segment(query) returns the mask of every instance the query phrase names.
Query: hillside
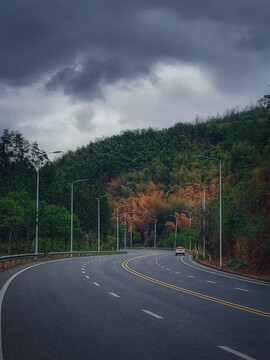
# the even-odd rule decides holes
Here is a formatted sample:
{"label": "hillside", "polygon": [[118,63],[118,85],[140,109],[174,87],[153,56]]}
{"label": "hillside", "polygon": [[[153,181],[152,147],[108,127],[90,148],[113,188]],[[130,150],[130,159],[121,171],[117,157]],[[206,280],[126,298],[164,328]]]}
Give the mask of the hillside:
{"label": "hillside", "polygon": [[[170,128],[161,130],[149,129],[130,131],[94,142],[75,151],[70,151],[54,163],[48,163],[41,169],[40,184],[40,197],[43,208],[41,217],[62,210],[62,217],[66,219],[65,232],[61,232],[57,226],[45,224],[41,228],[41,245],[45,249],[68,249],[69,243],[68,213],[70,209],[70,186],[67,184],[86,177],[89,181],[76,185],[74,192],[74,210],[78,222],[76,239],[78,248],[96,247],[97,215],[97,197],[107,193],[113,194],[110,198],[104,198],[101,203],[101,227],[103,248],[115,247],[116,208],[121,205],[128,205],[119,209],[121,215],[127,210],[127,229],[131,232],[131,222],[134,245],[153,246],[154,236],[154,219],[157,220],[157,246],[168,246],[174,243],[175,218],[178,219],[177,243],[181,243],[188,247],[190,242],[193,248],[201,248],[203,236],[203,218],[205,214],[205,224],[206,252],[213,258],[218,255],[219,244],[219,160],[222,164],[223,253],[225,261],[229,260],[233,267],[246,267],[258,272],[270,272],[270,254],[270,180],[270,106],[259,105],[240,111],[232,111],[225,116],[183,124],[179,123]],[[11,191],[15,192],[8,200],[18,202],[22,197],[19,193],[24,192],[24,210],[28,201],[34,209],[36,173],[34,165],[36,156],[41,156],[41,151],[21,137],[21,143],[17,144],[8,131],[2,138],[0,154],[1,158],[1,186],[2,208],[6,205],[4,200]],[[15,251],[30,250],[34,223],[29,220],[27,232],[22,225],[10,227],[1,225],[1,238],[3,253],[9,235],[17,241],[10,240],[10,247]],[[188,181],[206,186],[206,209],[204,214],[202,208],[203,186],[187,185]],[[198,153],[218,159],[218,161],[197,158]],[[189,229],[189,215],[180,210],[192,212],[192,227]],[[123,242],[123,225],[120,226],[121,242]],[[25,148],[20,154],[19,148]],[[6,146],[9,141],[9,152]],[[17,153],[13,151],[17,145]]]}

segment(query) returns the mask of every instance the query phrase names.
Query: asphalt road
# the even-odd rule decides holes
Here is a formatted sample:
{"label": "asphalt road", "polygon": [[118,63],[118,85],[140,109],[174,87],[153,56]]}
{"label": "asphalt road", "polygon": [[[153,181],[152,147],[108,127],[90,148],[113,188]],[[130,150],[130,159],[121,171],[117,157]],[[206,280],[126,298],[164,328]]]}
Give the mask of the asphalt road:
{"label": "asphalt road", "polygon": [[1,337],[0,360],[24,359],[29,360],[124,359],[252,359],[263,360],[270,359],[270,284],[222,273],[199,265],[191,261],[188,256],[175,256],[173,251],[132,251],[125,255],[72,258],[10,269],[0,274]]}

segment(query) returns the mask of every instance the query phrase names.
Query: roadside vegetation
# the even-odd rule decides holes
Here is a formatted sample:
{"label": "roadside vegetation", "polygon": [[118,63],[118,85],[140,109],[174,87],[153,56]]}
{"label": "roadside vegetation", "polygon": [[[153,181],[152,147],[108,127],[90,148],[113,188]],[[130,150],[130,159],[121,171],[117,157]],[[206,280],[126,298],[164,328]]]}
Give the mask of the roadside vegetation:
{"label": "roadside vegetation", "polygon": [[[155,239],[155,222],[157,247],[173,247],[175,243],[201,252],[204,234],[206,241],[206,256],[213,261],[219,257],[219,162],[199,158],[195,155],[201,154],[222,161],[223,256],[225,265],[233,270],[239,269],[260,274],[270,274],[270,107],[261,101],[255,106],[251,106],[241,111],[236,110],[228,111],[225,115],[207,119],[196,118],[192,123],[179,123],[168,129],[158,130],[153,128],[125,132],[108,138],[100,139],[74,151],[70,151],[52,163],[37,144],[30,144],[19,132],[7,129],[3,131],[0,146],[0,255],[33,252],[36,221],[36,192],[37,168],[40,167],[39,252],[70,251],[70,222],[71,182],[86,178],[90,181],[74,183],[74,250],[97,250],[97,198],[108,193],[113,195],[100,199],[101,239],[101,250],[116,249],[117,207],[119,214],[119,231],[120,245],[124,247],[124,216],[126,216],[127,244],[136,247],[152,247]],[[206,211],[202,210],[203,186],[189,185],[190,182],[206,186]],[[205,234],[203,225],[205,215]]]}

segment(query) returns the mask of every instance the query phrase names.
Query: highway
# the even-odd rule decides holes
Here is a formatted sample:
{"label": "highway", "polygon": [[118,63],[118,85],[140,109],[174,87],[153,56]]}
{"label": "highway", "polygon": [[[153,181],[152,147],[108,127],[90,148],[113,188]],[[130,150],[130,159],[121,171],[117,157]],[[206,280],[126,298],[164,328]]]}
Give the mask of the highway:
{"label": "highway", "polygon": [[48,360],[105,359],[230,359],[265,360],[270,358],[270,283],[249,279],[210,269],[192,261],[189,256],[177,256],[171,251],[133,250],[124,255],[114,255],[70,258],[20,266],[0,273],[1,338],[0,360],[31,360],[44,359]]}

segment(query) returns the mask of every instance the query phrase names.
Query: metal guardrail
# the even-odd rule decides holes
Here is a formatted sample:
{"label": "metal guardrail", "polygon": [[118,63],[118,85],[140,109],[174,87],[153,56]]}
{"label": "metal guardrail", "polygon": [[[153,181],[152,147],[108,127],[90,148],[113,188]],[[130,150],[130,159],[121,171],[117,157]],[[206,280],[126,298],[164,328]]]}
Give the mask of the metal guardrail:
{"label": "metal guardrail", "polygon": [[24,259],[32,258],[36,261],[39,258],[41,258],[45,255],[42,253],[33,253],[31,254],[24,254],[12,255],[0,257],[0,261],[2,265],[1,264],[3,271],[5,268],[5,263],[8,262],[9,266],[7,267],[11,268],[11,263],[13,259],[15,262],[16,265],[19,259],[21,264]]}
{"label": "metal guardrail", "polygon": [[35,261],[37,261],[39,257],[42,260],[43,257],[45,257],[47,261],[49,257],[56,257],[89,256],[106,255],[119,254],[125,254],[128,252],[124,251],[99,251],[101,252],[95,251],[76,251],[72,252],[61,252],[41,253],[23,254],[4,256],[0,257],[0,261],[2,269],[3,270],[5,270],[5,264],[8,263],[8,268],[12,268],[12,261],[15,261],[15,266],[19,260],[21,265],[24,259],[32,259]]}
{"label": "metal guardrail", "polygon": [[171,248],[157,247],[156,248],[152,247],[132,247],[132,250],[155,250],[155,251],[158,250],[175,250],[175,248]]}
{"label": "metal guardrail", "polygon": [[46,258],[51,257],[64,257],[79,256],[83,255],[84,256],[89,256],[106,255],[121,254],[125,254],[128,252],[124,251],[99,251],[101,252],[95,251],[73,251],[72,253],[70,252],[52,252],[45,254]]}
{"label": "metal guardrail", "polygon": [[[21,265],[24,259],[32,259],[35,261],[44,257],[48,260],[48,258],[57,257],[65,257],[92,256],[103,255],[124,254],[128,253],[124,250],[117,251],[99,251],[101,252],[95,251],[83,251],[63,252],[38,253],[11,255],[0,257],[0,261],[2,270],[5,270],[5,264],[8,263],[8,268],[11,268],[12,264],[12,261],[15,261],[15,266],[19,260]],[[175,250],[171,248],[155,248],[133,247],[132,250]]]}

